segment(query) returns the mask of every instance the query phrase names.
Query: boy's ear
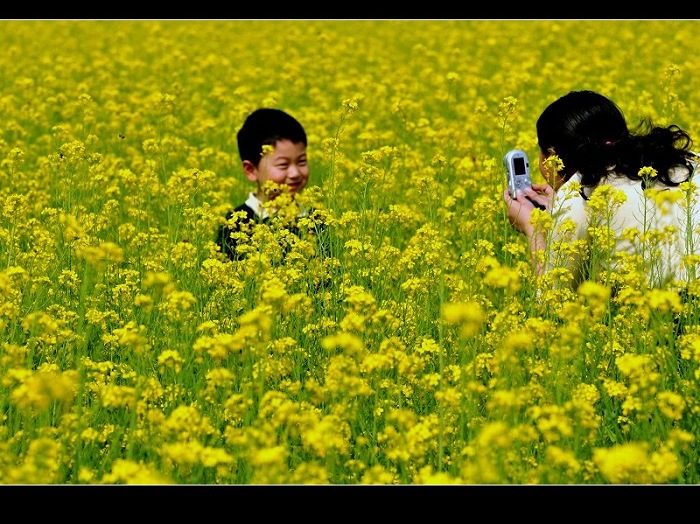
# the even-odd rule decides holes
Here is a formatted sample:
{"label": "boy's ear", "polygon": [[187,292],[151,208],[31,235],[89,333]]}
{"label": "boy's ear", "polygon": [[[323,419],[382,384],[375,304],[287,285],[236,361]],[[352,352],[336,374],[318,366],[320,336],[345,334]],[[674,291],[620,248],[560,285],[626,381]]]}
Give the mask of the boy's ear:
{"label": "boy's ear", "polygon": [[248,160],[244,160],[242,163],[243,170],[249,180],[255,182],[257,181],[257,168],[252,162]]}

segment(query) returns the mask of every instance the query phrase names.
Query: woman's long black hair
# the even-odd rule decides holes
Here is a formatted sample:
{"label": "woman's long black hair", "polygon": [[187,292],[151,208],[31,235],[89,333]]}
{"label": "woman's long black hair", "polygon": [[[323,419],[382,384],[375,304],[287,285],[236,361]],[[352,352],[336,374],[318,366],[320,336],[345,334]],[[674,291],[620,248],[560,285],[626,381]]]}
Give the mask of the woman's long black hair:
{"label": "woman's long black hair", "polygon": [[672,179],[669,172],[678,166],[687,170],[687,181],[694,170],[688,161],[691,156],[692,140],[686,131],[675,125],[661,127],[654,125],[650,119],[643,119],[633,131],[629,131],[624,115],[616,104],[601,94],[587,90],[569,92],[548,106],[541,114],[536,125],[539,147],[546,156],[552,153],[556,154],[564,164],[563,173],[566,180],[577,171],[581,173],[581,185],[585,188],[595,187],[608,172],[608,168],[614,167],[615,173],[624,175],[633,180],[644,180],[638,173],[642,167],[651,167],[657,171],[657,179],[669,186],[677,186],[681,181],[677,175]]}

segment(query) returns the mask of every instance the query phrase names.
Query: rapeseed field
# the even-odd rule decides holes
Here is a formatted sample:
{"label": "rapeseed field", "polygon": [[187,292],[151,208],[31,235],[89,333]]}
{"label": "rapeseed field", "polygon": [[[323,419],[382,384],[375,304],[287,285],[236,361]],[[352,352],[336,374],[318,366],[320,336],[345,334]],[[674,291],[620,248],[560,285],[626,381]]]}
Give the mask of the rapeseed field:
{"label": "rapeseed field", "polygon": [[[535,120],[546,105],[570,90],[591,89],[612,97],[632,124],[647,116],[660,125],[678,124],[700,141],[700,44],[697,21],[303,20],[0,20],[0,374],[0,484],[697,484],[700,480],[700,330],[700,278],[684,288],[646,289],[640,268],[618,276],[615,296],[605,282],[591,281],[572,291],[534,285],[526,240],[509,226],[505,213],[503,154],[515,146],[537,158]],[[257,107],[278,107],[295,116],[307,128],[311,179],[300,199],[321,212],[327,225],[328,251],[284,228],[258,227],[256,250],[242,261],[230,261],[218,251],[214,236],[228,209],[245,199],[252,187],[241,171],[234,138],[246,115]],[[681,313],[688,321],[680,334],[673,319]]]}

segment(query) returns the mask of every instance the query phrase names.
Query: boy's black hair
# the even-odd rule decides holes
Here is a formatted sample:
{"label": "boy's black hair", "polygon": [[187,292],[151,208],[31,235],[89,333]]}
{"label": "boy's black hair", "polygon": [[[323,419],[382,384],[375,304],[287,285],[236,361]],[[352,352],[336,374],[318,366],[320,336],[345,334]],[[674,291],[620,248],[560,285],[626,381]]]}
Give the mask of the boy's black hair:
{"label": "boy's black hair", "polygon": [[263,145],[273,145],[279,140],[287,139],[294,143],[302,143],[307,146],[307,135],[302,125],[293,117],[280,109],[268,108],[259,108],[250,114],[246,119],[237,134],[237,140],[239,155],[242,161],[248,160],[257,166],[260,162]]}

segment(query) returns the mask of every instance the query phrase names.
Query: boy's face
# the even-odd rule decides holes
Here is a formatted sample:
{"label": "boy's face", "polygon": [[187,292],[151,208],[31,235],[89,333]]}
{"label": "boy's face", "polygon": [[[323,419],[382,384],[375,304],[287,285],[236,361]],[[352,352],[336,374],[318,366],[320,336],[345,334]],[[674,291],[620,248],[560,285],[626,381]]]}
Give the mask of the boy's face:
{"label": "boy's face", "polygon": [[299,193],[307,184],[309,177],[309,167],[306,154],[306,146],[302,143],[294,143],[286,139],[275,142],[274,151],[265,153],[256,167],[251,161],[243,161],[243,168],[248,179],[258,184],[258,197],[265,201],[264,196],[260,190],[265,183],[269,181],[278,184],[287,186],[291,194]]}

